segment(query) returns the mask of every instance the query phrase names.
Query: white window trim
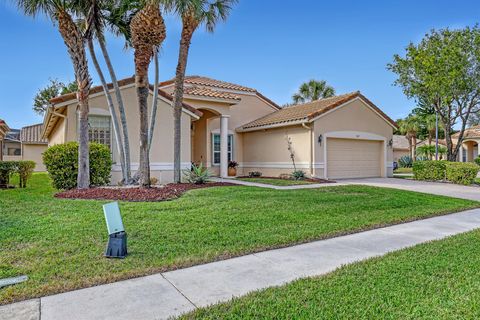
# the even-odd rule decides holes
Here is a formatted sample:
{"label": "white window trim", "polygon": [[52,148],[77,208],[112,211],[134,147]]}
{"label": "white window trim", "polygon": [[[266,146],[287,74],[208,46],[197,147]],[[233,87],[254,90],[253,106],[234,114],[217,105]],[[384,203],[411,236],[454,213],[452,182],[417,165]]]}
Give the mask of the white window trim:
{"label": "white window trim", "polygon": [[[220,133],[215,130],[211,132],[211,155],[212,159],[211,164],[213,167],[219,167],[220,165],[220,163],[215,163],[214,160],[215,162],[214,137],[216,135],[220,136]],[[228,137],[232,136],[231,137],[232,141],[231,146],[231,160],[234,160],[234,150],[235,140],[233,132],[230,132],[229,130]],[[227,144],[227,149],[228,147],[228,142]]]}

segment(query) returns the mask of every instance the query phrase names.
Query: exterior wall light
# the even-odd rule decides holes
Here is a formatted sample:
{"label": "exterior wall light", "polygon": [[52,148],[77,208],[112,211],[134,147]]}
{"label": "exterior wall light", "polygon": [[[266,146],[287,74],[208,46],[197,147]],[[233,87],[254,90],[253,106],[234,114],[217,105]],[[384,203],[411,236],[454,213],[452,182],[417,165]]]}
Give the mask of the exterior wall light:
{"label": "exterior wall light", "polygon": [[319,145],[322,145],[322,141],[323,137],[321,133],[318,137],[318,141]]}
{"label": "exterior wall light", "polygon": [[388,142],[388,146],[391,147],[393,146],[393,139],[390,139]]}

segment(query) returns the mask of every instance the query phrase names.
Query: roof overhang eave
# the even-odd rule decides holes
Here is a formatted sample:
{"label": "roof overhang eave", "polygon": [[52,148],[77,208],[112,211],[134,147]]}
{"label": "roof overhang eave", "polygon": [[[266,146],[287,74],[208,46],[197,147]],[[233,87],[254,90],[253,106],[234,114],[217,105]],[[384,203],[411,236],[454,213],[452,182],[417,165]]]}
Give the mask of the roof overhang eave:
{"label": "roof overhang eave", "polygon": [[289,121],[275,123],[273,124],[258,126],[246,128],[240,127],[236,128],[236,132],[247,132],[264,130],[283,127],[289,126],[300,125],[306,124],[311,122],[313,122],[307,119],[303,119],[299,120]]}

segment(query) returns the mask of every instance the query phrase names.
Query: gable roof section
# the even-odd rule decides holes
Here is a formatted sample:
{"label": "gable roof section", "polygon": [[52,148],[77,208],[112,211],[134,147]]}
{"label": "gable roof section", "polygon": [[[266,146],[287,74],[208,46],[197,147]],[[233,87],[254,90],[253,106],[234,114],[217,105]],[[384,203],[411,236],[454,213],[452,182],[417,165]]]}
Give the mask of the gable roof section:
{"label": "gable roof section", "polygon": [[[48,137],[51,131],[55,126],[56,121],[58,121],[58,116],[52,116],[52,111],[50,107],[45,114],[44,125],[42,134],[42,138]],[[57,110],[57,106],[61,104],[62,106],[66,103],[73,101],[77,99],[76,92],[56,97],[50,100],[53,109]],[[125,86],[135,84],[135,77],[131,77],[117,81],[120,88]],[[183,108],[193,114],[201,118],[202,112],[191,106],[183,102]],[[173,101],[173,97],[169,94],[163,90],[159,88],[158,92],[159,96],[170,101]],[[104,88],[101,86],[95,86],[90,89],[89,93],[90,95],[102,93]],[[108,86],[109,90],[113,90],[113,84],[109,82]],[[154,86],[150,84],[150,90],[154,91],[153,90]],[[61,114],[64,110],[59,110]]]}
{"label": "gable roof section", "polygon": [[286,107],[246,124],[239,128],[239,131],[251,131],[271,127],[278,127],[311,122],[319,116],[337,108],[355,99],[359,98],[383,118],[387,122],[393,127],[396,128],[396,123],[369,100],[358,91],[354,92],[318,100],[308,103]]}
{"label": "gable roof section", "polygon": [[[255,89],[232,83],[218,80],[202,76],[192,75],[194,76],[186,76],[184,83],[186,87],[208,87],[213,88],[215,92],[229,93],[228,90],[232,91],[242,92],[256,95],[263,100],[272,106],[276,109],[282,109],[277,104],[259,92]],[[160,83],[160,87],[165,87],[174,85],[175,81],[175,77],[171,79]],[[220,91],[222,90],[226,90],[228,91]]]}
{"label": "gable roof section", "polygon": [[43,129],[43,125],[41,122],[40,124],[30,125],[32,126],[27,126],[22,128],[20,134],[20,139],[22,143],[27,144],[47,144],[48,142],[46,138],[45,140],[42,136]]}
{"label": "gable roof section", "polygon": [[[464,134],[463,139],[474,138],[480,138],[480,125],[475,125],[477,126],[473,126],[465,130]],[[456,133],[452,135],[452,138],[454,138],[458,139],[459,135],[459,133]]]}
{"label": "gable roof section", "polygon": [[409,143],[407,138],[403,135],[393,135],[393,139],[392,137],[393,143],[393,148],[396,149],[401,149],[408,150],[409,148]]}
{"label": "gable roof section", "polygon": [[205,87],[203,88],[194,86],[192,87],[186,87],[184,90],[184,94],[187,95],[201,96],[209,98],[214,98],[239,101],[242,99],[239,96],[231,93],[213,90],[210,89]]}

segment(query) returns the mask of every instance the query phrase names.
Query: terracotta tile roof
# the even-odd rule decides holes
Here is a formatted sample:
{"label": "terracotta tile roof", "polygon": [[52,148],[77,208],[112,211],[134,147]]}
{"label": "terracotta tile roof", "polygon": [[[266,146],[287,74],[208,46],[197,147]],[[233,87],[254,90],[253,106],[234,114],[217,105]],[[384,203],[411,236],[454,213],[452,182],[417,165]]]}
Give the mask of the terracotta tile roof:
{"label": "terracotta tile roof", "polygon": [[187,95],[203,96],[205,97],[223,99],[240,101],[241,99],[239,96],[231,93],[221,91],[213,90],[204,87],[204,88],[194,86],[192,87],[185,87],[184,90],[184,94]]}
{"label": "terracotta tile roof", "polygon": [[317,100],[312,102],[299,105],[290,106],[274,112],[240,127],[244,130],[274,125],[281,126],[301,122],[309,122],[320,115],[329,111],[343,104],[356,98],[360,98],[366,102],[371,107],[389,122],[392,126],[396,127],[396,123],[385,114],[369,100],[358,92],[349,93],[324,99]]}
{"label": "terracotta tile roof", "polygon": [[[51,99],[50,101],[53,105],[65,102],[76,99],[76,93],[70,93]],[[129,77],[131,78],[126,78],[118,81],[119,88],[120,87],[136,83],[135,82],[135,77]],[[184,108],[197,115],[201,117],[202,113],[196,109],[184,103]],[[93,94],[103,92],[103,86],[95,86],[90,89],[89,94]],[[159,88],[159,95],[171,101],[173,100],[172,96]],[[107,85],[109,89],[113,89],[113,85],[114,84],[110,83]],[[153,84],[149,87],[153,90]]]}
{"label": "terracotta tile roof", "polygon": [[22,143],[31,144],[46,144],[48,143],[47,139],[42,138],[43,128],[43,124],[37,124],[35,125],[27,126],[22,128],[20,134],[20,139]]}
{"label": "terracotta tile roof", "polygon": [[[253,93],[277,109],[282,109],[276,103],[265,96],[259,92],[255,89],[223,81],[217,80],[211,78],[200,76],[186,76],[184,83],[186,88],[189,87],[208,87],[213,88],[213,90],[221,92],[225,94],[229,92],[221,91],[221,89],[226,90],[231,90],[249,93]],[[160,87],[164,87],[169,86],[174,84],[175,78],[168,80],[160,83]]]}
{"label": "terracotta tile roof", "polygon": [[407,138],[403,135],[393,135],[393,148],[396,149],[409,149],[409,143]]}
{"label": "terracotta tile roof", "polygon": [[[465,130],[463,138],[465,139],[470,138],[480,138],[480,125],[476,125],[478,126],[473,126]],[[458,139],[459,135],[459,133],[457,133],[451,136],[454,138]]]}

